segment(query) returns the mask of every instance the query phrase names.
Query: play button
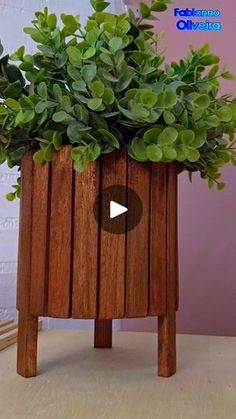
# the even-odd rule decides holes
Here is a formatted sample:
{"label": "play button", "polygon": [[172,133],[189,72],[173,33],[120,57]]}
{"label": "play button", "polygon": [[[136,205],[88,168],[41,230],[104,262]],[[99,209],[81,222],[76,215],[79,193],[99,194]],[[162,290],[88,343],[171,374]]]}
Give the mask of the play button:
{"label": "play button", "polygon": [[123,234],[135,228],[138,224],[142,216],[143,208],[141,199],[134,190],[123,185],[113,185],[106,188],[101,191],[96,198],[93,209],[95,218],[100,227],[107,232],[114,234]]}
{"label": "play button", "polygon": [[117,217],[122,214],[128,211],[128,208],[127,208],[122,205],[121,205],[114,201],[110,201],[110,217],[111,219]]}

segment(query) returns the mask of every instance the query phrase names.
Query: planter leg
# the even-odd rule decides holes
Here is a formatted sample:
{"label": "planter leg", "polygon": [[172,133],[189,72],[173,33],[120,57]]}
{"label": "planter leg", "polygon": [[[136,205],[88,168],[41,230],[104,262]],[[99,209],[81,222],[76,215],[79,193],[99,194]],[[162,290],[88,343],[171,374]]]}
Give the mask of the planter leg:
{"label": "planter leg", "polygon": [[94,343],[94,348],[111,348],[112,346],[112,320],[103,320],[95,319]]}
{"label": "planter leg", "polygon": [[175,309],[164,316],[160,316],[158,319],[158,375],[162,377],[168,377],[172,375],[176,372],[176,314]]}
{"label": "planter leg", "polygon": [[20,310],[19,314],[18,327],[17,355],[17,373],[26,378],[33,377],[37,375],[37,349],[38,327],[38,317],[24,312]]}

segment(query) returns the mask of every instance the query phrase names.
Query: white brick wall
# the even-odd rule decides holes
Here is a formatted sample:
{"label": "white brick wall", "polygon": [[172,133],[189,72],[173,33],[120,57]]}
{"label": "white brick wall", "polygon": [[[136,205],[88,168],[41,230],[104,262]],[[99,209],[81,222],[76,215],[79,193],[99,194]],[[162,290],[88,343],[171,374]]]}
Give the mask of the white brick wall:
{"label": "white brick wall", "polygon": [[[10,185],[15,183],[17,176],[16,170],[9,170],[4,164],[0,168],[0,318],[16,318],[17,312],[15,308],[16,288],[16,273],[18,226],[18,220],[19,202],[10,203],[5,200],[5,195],[10,191]],[[87,16],[91,10],[89,0],[0,0],[0,39],[4,46],[5,52],[12,52],[20,46],[24,44],[30,53],[32,50],[32,43],[30,39],[23,31],[23,27],[29,25],[34,16],[34,12],[48,6],[51,12],[59,14],[63,12],[65,13],[80,14],[82,24],[86,21]],[[47,326],[55,328],[61,327],[78,328],[89,328],[93,324],[89,321],[63,321],[52,319],[47,322]],[[123,12],[124,8],[122,0],[111,0],[111,11],[115,13]]]}

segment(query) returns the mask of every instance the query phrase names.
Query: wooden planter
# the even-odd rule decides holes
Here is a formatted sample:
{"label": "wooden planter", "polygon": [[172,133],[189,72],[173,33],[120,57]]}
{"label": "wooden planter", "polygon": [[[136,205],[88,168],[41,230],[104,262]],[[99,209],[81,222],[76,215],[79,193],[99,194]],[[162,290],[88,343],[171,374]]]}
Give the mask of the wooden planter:
{"label": "wooden planter", "polygon": [[[170,376],[176,371],[176,335],[175,316],[178,304],[177,211],[177,167],[175,163],[167,164],[141,164],[127,157],[125,149],[103,156],[98,162],[90,163],[84,174],[77,173],[73,170],[71,156],[71,146],[66,146],[57,153],[52,162],[41,165],[34,164],[31,153],[25,156],[22,163],[22,193],[21,197],[18,275],[17,306],[19,313],[18,358],[18,373],[26,377],[36,376],[38,316],[81,319],[95,319],[95,347],[112,347],[112,319],[154,316],[159,317],[158,349],[159,376]],[[99,191],[114,184],[125,185],[134,190],[142,200],[143,214],[140,223],[132,230],[125,234],[111,234],[102,229],[95,220],[93,210],[94,202]],[[103,215],[101,205],[99,216],[102,221]]]}

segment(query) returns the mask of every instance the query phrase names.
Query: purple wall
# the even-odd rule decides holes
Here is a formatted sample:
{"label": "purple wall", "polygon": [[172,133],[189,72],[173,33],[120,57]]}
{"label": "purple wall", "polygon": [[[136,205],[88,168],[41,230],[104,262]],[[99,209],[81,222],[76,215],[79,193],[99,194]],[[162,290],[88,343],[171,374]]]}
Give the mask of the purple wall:
{"label": "purple wall", "polygon": [[[178,332],[183,333],[236,336],[236,169],[231,166],[225,169],[223,179],[227,184],[226,190],[222,192],[209,191],[207,184],[196,176],[190,185],[186,174],[182,174],[179,178],[179,249],[180,271],[180,306],[177,318]],[[161,47],[166,48],[165,54],[167,62],[186,56],[190,44],[196,47],[200,47],[206,42],[210,43],[214,52],[222,58],[222,63],[227,65],[230,71],[236,74],[236,32],[235,28],[236,20],[234,12],[235,0],[226,0],[222,2],[211,0],[206,1],[184,0],[174,1],[168,13],[160,15],[161,21],[156,24],[157,31],[164,30],[166,35]],[[173,15],[173,7],[194,7],[204,9],[215,9],[219,6],[222,12],[223,32],[203,33],[180,32],[175,29],[175,19]],[[122,330],[151,331],[156,331],[156,318],[122,320]],[[236,81],[224,81],[222,85],[222,92],[236,92]],[[129,4],[138,4],[136,0],[130,0]]]}

